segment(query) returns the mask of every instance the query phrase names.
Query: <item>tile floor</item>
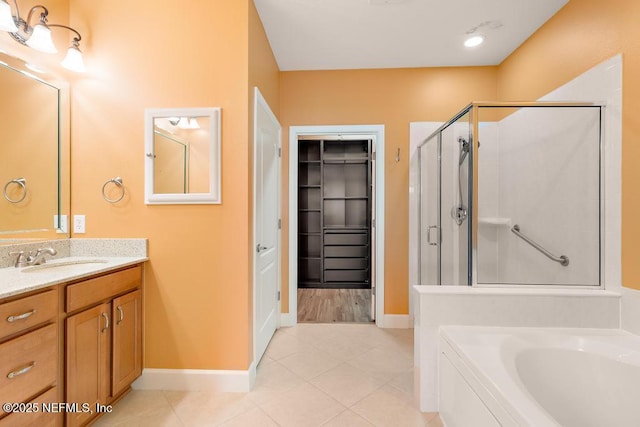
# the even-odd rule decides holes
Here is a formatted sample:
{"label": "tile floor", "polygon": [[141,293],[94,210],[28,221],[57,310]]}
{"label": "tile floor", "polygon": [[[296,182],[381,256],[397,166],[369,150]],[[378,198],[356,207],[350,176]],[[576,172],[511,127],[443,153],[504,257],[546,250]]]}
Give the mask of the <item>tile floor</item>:
{"label": "tile floor", "polygon": [[255,386],[251,392],[241,393],[162,391],[146,391],[134,390],[115,406],[113,412],[100,419],[94,426],[248,426],[252,427],[289,426],[295,427],[310,426],[338,427],[381,426],[403,427],[408,426],[441,427],[442,423],[436,413],[421,413],[416,408],[413,397],[413,329],[380,329],[370,324],[307,324],[277,330],[257,370]]}

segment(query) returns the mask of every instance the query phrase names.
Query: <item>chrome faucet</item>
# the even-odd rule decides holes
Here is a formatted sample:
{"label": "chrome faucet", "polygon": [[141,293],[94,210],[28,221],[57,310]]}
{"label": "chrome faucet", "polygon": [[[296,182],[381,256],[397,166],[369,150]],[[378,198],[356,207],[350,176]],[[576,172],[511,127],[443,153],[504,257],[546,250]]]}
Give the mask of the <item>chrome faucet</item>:
{"label": "chrome faucet", "polygon": [[13,265],[17,268],[20,267],[36,265],[44,264],[46,262],[45,255],[48,254],[54,257],[58,252],[54,249],[49,247],[47,248],[39,248],[35,253],[31,252],[27,255],[25,255],[24,251],[15,252],[11,252],[9,255],[16,256],[15,264]]}

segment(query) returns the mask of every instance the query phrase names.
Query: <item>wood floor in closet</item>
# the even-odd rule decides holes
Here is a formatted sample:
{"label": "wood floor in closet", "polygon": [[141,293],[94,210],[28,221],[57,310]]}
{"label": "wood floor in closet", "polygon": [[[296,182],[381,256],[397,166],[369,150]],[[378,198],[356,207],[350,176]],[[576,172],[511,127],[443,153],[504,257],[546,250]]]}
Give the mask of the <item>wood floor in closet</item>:
{"label": "wood floor in closet", "polygon": [[371,289],[319,289],[307,288],[305,289],[298,289],[298,322],[321,323],[344,323],[349,322],[366,323],[371,322]]}

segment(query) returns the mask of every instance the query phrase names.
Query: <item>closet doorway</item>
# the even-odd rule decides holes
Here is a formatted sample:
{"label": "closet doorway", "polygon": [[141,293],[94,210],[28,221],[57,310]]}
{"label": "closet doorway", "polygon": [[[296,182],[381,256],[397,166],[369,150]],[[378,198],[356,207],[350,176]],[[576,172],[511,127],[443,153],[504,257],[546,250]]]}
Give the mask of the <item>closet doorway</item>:
{"label": "closet doorway", "polygon": [[378,210],[376,181],[378,158],[379,133],[341,132],[297,133],[293,141],[293,127],[290,146],[290,263],[295,263],[294,274],[290,274],[290,316],[295,318],[294,322],[317,322],[321,323],[346,322],[371,322],[376,320],[379,290],[378,270],[379,249],[377,245]]}

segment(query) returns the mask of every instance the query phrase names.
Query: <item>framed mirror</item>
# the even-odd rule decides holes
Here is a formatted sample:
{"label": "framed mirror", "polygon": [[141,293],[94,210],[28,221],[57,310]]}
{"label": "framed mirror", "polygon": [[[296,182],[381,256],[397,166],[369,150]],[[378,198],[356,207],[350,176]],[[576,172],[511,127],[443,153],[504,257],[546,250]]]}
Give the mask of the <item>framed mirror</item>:
{"label": "framed mirror", "polygon": [[69,118],[68,85],[45,71],[32,71],[26,62],[0,52],[0,91],[3,95],[0,101],[0,188],[4,192],[0,197],[0,244],[12,244],[20,241],[65,238],[69,237],[65,220],[69,211],[69,160]]}
{"label": "framed mirror", "polygon": [[146,109],[145,114],[145,204],[221,204],[220,183],[220,108],[187,108],[185,109]]}

